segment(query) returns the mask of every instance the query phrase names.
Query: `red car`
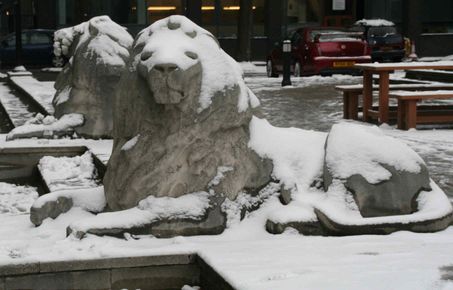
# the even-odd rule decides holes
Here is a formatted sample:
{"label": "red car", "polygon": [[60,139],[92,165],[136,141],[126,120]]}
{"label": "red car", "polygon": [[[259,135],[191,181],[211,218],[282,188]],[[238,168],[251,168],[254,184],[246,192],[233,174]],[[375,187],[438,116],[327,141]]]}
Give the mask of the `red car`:
{"label": "red car", "polygon": [[[360,72],[353,67],[355,63],[367,63],[371,62],[370,51],[366,41],[363,38],[363,33],[357,32],[349,32],[338,29],[326,28],[300,28],[293,33],[291,37],[292,50],[291,54],[292,58],[291,70],[294,76],[310,75],[314,74],[329,75],[336,73],[343,74],[355,74]],[[267,75],[270,77],[277,77],[282,71],[282,46],[278,45],[267,58]]]}

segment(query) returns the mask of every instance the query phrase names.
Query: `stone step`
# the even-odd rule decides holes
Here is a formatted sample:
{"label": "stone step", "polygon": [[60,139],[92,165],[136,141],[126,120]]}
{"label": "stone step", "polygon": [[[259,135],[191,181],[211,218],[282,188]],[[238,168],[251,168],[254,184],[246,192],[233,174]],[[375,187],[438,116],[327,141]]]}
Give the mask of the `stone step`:
{"label": "stone step", "polygon": [[5,83],[0,83],[0,103],[3,107],[12,125],[16,127],[23,125],[26,121],[36,115],[39,111],[31,105],[22,97],[18,94],[10,89]]}
{"label": "stone step", "polygon": [[38,106],[42,114],[47,115],[54,115],[54,109],[52,104],[52,100],[55,94],[54,82],[49,81],[43,82],[39,81],[32,76],[26,75],[24,76],[10,76],[9,79],[10,84],[16,89],[20,91],[33,102]]}

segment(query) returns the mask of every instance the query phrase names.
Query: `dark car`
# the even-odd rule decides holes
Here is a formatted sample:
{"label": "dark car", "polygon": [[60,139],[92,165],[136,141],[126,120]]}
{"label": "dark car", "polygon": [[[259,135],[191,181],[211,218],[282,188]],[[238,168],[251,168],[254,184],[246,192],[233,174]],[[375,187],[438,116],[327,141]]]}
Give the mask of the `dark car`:
{"label": "dark car", "polygon": [[[291,38],[292,51],[291,52],[292,59],[291,70],[295,76],[310,75],[314,74],[329,75],[335,73],[340,73],[353,74],[359,71],[352,66],[357,63],[369,63],[371,60],[366,42],[363,39],[363,34],[359,32],[351,32],[333,28],[315,28],[311,27],[298,29],[292,33]],[[282,70],[283,65],[282,60],[282,47],[279,43],[272,51],[267,58],[267,73],[269,77],[276,77]]]}
{"label": "dark car", "polygon": [[359,31],[363,32],[368,44],[370,48],[372,60],[374,62],[400,62],[405,56],[405,45],[403,36],[397,32],[397,30],[392,22],[386,20],[378,19],[368,20],[364,19],[356,22],[352,27],[352,31]]}
{"label": "dark car", "polygon": [[[35,30],[24,30],[22,33],[22,63],[26,65],[55,66],[59,67],[63,65],[63,59],[60,57],[56,57],[53,53],[53,46],[54,30],[37,29]],[[16,37],[14,32],[1,39],[0,44],[0,61],[2,66],[7,66],[14,65],[16,60]]]}

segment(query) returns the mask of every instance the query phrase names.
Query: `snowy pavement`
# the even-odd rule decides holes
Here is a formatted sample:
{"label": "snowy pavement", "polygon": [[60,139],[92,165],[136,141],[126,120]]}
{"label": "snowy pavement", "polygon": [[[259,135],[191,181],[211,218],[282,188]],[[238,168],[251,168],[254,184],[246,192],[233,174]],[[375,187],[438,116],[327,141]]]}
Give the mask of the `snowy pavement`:
{"label": "snowy pavement", "polygon": [[[30,223],[28,214],[0,214],[0,265],[44,261],[187,253],[197,253],[237,289],[246,290],[277,289],[281,290],[304,289],[453,289],[453,280],[448,280],[448,267],[453,265],[453,226],[439,233],[423,234],[399,232],[386,236],[315,237],[299,235],[290,230],[281,235],[272,235],[265,231],[265,222],[275,209],[276,198],[271,198],[260,209],[247,216],[243,221],[234,223],[222,234],[217,236],[178,237],[167,239],[158,239],[151,236],[143,236],[136,239],[122,239],[92,236],[79,240],[65,236],[67,224],[93,215],[78,208],[73,209],[55,220],[48,219],[37,229]],[[344,76],[334,76],[326,78],[314,77],[293,80],[293,87],[281,89],[280,80],[257,77],[247,78],[246,82],[261,100],[265,117],[275,126],[291,126],[327,132],[332,125],[342,120],[341,95],[333,89],[334,85],[359,83],[361,78]],[[404,141],[424,158],[434,180],[452,197],[453,193],[453,129],[400,131],[383,124],[384,133]],[[106,163],[111,150],[112,142],[107,140],[21,140],[4,142],[5,135],[0,135],[0,147],[68,146],[85,145]],[[0,202],[4,196],[0,194]]]}

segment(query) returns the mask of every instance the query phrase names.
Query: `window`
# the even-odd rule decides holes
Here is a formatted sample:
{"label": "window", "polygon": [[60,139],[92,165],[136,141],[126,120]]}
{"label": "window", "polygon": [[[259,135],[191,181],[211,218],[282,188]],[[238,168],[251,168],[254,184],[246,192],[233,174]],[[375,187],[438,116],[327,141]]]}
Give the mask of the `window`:
{"label": "window", "polygon": [[219,17],[218,12],[216,9],[215,0],[203,0],[202,3],[202,27],[209,31],[214,35],[218,35],[217,26],[218,28]]}
{"label": "window", "polygon": [[[110,7],[108,7],[110,11],[109,15],[113,21],[121,24],[130,23],[137,23],[137,0],[110,0]],[[95,2],[97,1],[92,1]]]}
{"label": "window", "polygon": [[66,0],[65,10],[66,8],[66,23],[70,25],[75,25],[88,20],[96,16],[107,15],[114,21],[120,24],[135,23],[137,22],[137,0],[70,0]]}
{"label": "window", "polygon": [[179,14],[183,14],[182,4],[182,0],[147,0],[147,11],[148,23],[152,24],[154,22],[158,20],[162,19],[171,15]]}
{"label": "window", "polygon": [[220,22],[218,33],[219,31],[219,37],[237,37],[237,32],[238,28],[237,25],[239,17],[239,11],[240,7],[239,4],[239,0],[222,0],[221,3],[220,19],[219,24]]}
{"label": "window", "polygon": [[[218,29],[218,37],[237,37],[240,6],[240,0],[222,0],[220,5],[218,13],[220,17]],[[253,0],[252,3],[253,22],[252,35],[255,36],[264,36],[264,25],[265,21],[264,4],[265,0]]]}
{"label": "window", "polygon": [[289,29],[293,29],[301,26],[301,24],[317,22],[315,23],[321,23],[321,14],[322,9],[321,5],[321,1],[313,0],[288,0],[287,13],[287,18]]}
{"label": "window", "polygon": [[264,0],[253,0],[253,36],[264,36],[265,34],[265,21]]}

